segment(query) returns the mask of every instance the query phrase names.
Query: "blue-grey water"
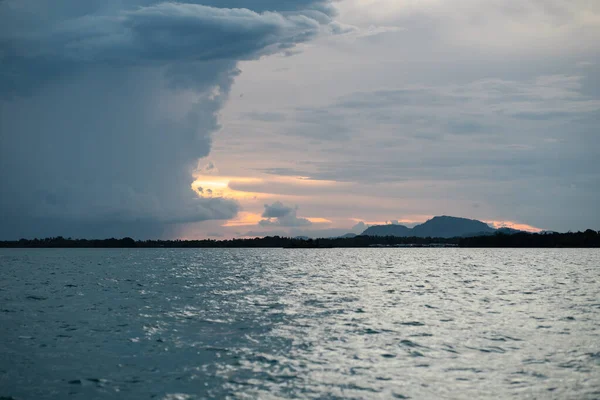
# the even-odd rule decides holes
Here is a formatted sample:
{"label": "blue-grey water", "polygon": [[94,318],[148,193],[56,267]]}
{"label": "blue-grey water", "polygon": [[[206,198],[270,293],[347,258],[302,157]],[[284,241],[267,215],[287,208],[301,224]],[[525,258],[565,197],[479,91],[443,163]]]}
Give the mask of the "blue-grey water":
{"label": "blue-grey water", "polygon": [[179,400],[209,398],[341,398],[486,399],[510,398],[557,399],[599,399],[600,391],[600,250],[498,249],[231,249],[150,249],[128,250],[90,249],[24,250],[0,249],[0,397],[19,399],[160,399]]}

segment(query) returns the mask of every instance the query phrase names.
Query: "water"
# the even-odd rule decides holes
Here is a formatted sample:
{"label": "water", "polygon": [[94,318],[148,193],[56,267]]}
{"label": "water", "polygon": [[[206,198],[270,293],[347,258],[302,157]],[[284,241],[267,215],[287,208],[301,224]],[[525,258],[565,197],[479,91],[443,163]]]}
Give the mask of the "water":
{"label": "water", "polygon": [[196,249],[81,250],[0,250],[0,395],[17,399],[156,399],[239,398],[346,398],[483,399],[487,398],[600,399],[600,250],[484,249],[233,249]]}

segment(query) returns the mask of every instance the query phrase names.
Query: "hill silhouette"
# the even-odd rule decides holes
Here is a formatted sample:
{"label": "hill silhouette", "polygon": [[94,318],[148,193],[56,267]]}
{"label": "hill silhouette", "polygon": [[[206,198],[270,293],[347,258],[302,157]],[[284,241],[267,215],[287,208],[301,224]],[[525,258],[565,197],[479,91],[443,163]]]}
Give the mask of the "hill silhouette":
{"label": "hill silhouette", "polygon": [[372,226],[365,230],[361,235],[372,236],[421,237],[432,237],[445,238],[477,236],[493,234],[498,231],[481,221],[463,218],[448,216],[437,216],[421,224],[417,225],[411,229],[403,225],[384,225]]}
{"label": "hill silhouette", "polygon": [[414,236],[410,233],[413,231],[409,228],[403,225],[395,224],[389,224],[387,225],[375,225],[370,227],[363,231],[361,235],[368,236],[388,236],[403,237]]}

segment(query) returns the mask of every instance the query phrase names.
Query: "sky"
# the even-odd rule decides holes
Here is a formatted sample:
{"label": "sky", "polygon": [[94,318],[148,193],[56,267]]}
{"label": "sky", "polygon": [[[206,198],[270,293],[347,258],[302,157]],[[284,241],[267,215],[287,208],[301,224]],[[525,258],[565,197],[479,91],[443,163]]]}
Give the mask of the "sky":
{"label": "sky", "polygon": [[362,232],[368,225],[391,223],[413,225],[437,215],[453,215],[531,231],[600,229],[600,3],[584,0],[186,0],[179,2],[146,0],[0,0],[0,239],[44,237],[231,238],[274,234],[321,237]]}

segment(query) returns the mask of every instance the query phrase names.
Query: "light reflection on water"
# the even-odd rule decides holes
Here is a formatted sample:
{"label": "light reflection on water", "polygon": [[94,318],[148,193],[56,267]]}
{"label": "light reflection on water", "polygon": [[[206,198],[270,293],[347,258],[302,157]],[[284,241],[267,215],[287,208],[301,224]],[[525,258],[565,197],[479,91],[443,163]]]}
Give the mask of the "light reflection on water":
{"label": "light reflection on water", "polygon": [[533,398],[600,399],[600,288],[599,277],[600,254],[599,250],[421,249],[314,249],[98,250],[0,250],[0,395],[17,399],[110,398],[144,399],[249,398]]}

